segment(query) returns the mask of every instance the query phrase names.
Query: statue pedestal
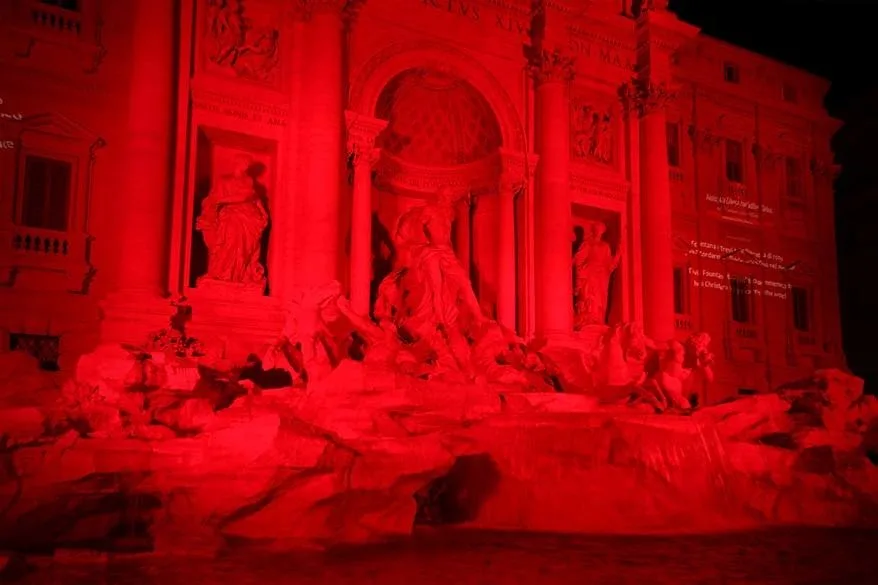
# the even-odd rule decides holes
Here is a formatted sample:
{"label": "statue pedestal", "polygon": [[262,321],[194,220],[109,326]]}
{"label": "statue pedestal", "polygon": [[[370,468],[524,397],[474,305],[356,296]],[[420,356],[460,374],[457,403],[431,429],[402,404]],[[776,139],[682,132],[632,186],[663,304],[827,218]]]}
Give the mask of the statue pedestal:
{"label": "statue pedestal", "polygon": [[208,350],[218,349],[226,359],[241,360],[249,354],[263,355],[268,347],[276,341],[283,329],[284,317],[279,299],[262,295],[264,287],[212,281],[205,279],[187,293],[188,304],[192,307],[192,319],[186,326],[187,334],[201,341]]}

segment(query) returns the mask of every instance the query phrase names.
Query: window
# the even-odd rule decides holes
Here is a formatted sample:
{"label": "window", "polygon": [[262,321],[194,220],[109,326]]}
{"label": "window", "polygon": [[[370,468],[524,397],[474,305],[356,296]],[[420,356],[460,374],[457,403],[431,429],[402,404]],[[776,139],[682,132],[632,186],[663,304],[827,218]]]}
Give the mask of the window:
{"label": "window", "polygon": [[741,143],[737,141],[727,139],[725,142],[726,176],[729,181],[739,183],[743,183],[743,147]]}
{"label": "window", "polygon": [[667,146],[668,162],[669,166],[679,168],[681,155],[680,148],[680,126],[676,123],[668,123],[666,131],[667,135]]}
{"label": "window", "polygon": [[732,277],[730,281],[732,312],[732,319],[738,323],[750,323],[752,318],[751,305],[751,286],[748,278]]}
{"label": "window", "polygon": [[686,277],[686,269],[683,267],[675,267],[673,270],[673,276],[674,310],[676,314],[687,314],[688,312],[687,302]]}
{"label": "window", "polygon": [[72,169],[70,163],[39,156],[28,155],[25,160],[23,191],[21,199],[20,222],[23,226],[59,231],[67,230],[68,209],[70,198]]}
{"label": "window", "polygon": [[794,157],[785,157],[785,189],[787,197],[794,199],[803,199],[803,194],[802,167],[800,160]]}
{"label": "window", "polygon": [[782,97],[783,101],[791,103],[797,102],[797,95],[795,86],[793,86],[785,82],[782,86]]}
{"label": "window", "polygon": [[739,75],[739,70],[737,66],[733,64],[729,63],[724,63],[724,80],[729,83],[733,83],[736,84],[740,82]]}
{"label": "window", "polygon": [[793,316],[793,325],[796,330],[802,332],[809,332],[811,328],[809,298],[808,289],[801,287],[792,287],[791,292]]}
{"label": "window", "polygon": [[65,10],[74,11],[79,11],[80,7],[80,0],[40,0],[40,3],[51,6],[57,7]]}

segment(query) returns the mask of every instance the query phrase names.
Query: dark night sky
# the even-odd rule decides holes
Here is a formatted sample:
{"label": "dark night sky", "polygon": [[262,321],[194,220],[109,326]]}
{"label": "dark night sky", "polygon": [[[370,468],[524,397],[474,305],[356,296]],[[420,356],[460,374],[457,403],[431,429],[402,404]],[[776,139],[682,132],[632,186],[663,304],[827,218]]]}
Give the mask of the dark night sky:
{"label": "dark night sky", "polygon": [[[875,285],[868,284],[878,269],[878,156],[874,138],[878,132],[878,42],[873,19],[878,15],[878,0],[670,0],[670,7],[682,19],[700,27],[703,32],[828,78],[834,83],[825,101],[830,113],[849,124],[835,136],[836,161],[844,166],[836,187],[836,220],[844,342],[849,367],[857,374],[865,377],[871,393],[878,389],[878,354],[874,350],[878,343],[872,341],[872,332],[878,332]],[[862,106],[866,95],[871,95],[871,103]],[[861,103],[858,115],[856,103]]]}

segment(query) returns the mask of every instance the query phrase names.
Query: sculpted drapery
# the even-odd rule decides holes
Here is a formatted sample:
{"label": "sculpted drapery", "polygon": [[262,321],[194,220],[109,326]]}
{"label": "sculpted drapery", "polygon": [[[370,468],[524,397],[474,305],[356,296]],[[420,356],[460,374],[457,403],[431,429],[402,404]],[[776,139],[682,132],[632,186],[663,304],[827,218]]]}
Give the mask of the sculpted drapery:
{"label": "sculpted drapery", "polygon": [[609,246],[602,238],[607,228],[602,222],[595,222],[586,227],[584,240],[574,256],[575,284],[574,300],[575,304],[575,329],[579,330],[587,325],[605,325],[608,303],[610,277],[621,261],[621,250],[614,255]]}
{"label": "sculpted drapery", "polygon": [[212,280],[258,286],[265,285],[264,269],[259,261],[262,234],[268,224],[268,214],[256,188],[256,183],[250,172],[252,161],[249,157],[239,156],[235,160],[233,173],[219,177],[209,195],[202,203],[202,213],[195,226],[201,232],[208,250],[208,268],[205,277]]}

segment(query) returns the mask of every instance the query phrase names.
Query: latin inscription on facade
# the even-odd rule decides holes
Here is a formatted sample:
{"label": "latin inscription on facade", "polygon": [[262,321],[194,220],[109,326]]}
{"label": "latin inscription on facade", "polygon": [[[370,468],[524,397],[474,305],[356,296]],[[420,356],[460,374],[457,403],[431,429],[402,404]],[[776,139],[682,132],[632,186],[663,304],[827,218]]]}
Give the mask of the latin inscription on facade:
{"label": "latin inscription on facade", "polygon": [[276,127],[284,127],[287,123],[287,111],[277,106],[251,103],[214,96],[195,96],[193,100],[193,109],[218,114],[241,121],[264,124]]}
{"label": "latin inscription on facade", "polygon": [[432,9],[443,11],[474,22],[484,23],[488,26],[518,35],[528,35],[530,28],[529,21],[516,15],[491,10],[489,13],[472,1],[458,0],[415,0]]}
{"label": "latin inscription on facade", "polygon": [[599,46],[585,40],[575,38],[571,40],[570,48],[575,54],[598,61],[604,64],[623,69],[634,71],[636,66],[631,58],[613,50],[607,47]]}

